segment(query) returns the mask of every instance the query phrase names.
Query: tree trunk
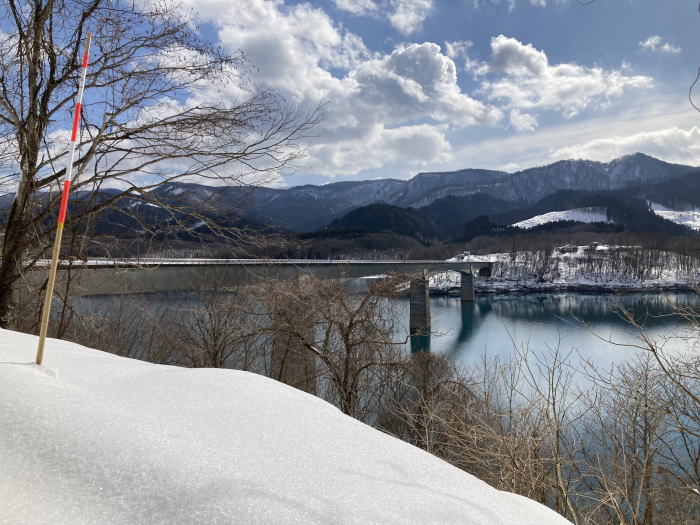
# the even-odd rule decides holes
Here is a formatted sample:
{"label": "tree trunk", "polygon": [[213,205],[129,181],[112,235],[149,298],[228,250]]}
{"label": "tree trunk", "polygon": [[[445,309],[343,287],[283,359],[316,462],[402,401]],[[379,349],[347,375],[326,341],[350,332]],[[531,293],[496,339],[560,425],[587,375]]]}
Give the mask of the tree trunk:
{"label": "tree trunk", "polygon": [[13,294],[16,283],[21,275],[21,268],[22,254],[25,243],[26,232],[22,220],[24,216],[29,194],[26,188],[26,184],[20,184],[16,198],[11,208],[6,227],[2,250],[2,258],[0,262],[0,328],[8,328],[10,320],[10,314],[13,304]]}

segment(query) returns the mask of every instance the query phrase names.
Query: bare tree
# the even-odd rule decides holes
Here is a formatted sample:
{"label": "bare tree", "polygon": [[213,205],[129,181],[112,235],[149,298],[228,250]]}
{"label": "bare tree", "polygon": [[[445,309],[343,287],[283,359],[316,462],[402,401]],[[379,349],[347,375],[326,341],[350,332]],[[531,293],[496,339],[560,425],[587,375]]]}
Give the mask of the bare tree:
{"label": "bare tree", "polygon": [[[671,315],[682,318],[687,324],[687,330],[662,338],[654,338],[647,331],[643,322],[629,310],[622,308],[618,309],[618,315],[629,324],[633,331],[634,340],[628,343],[623,343],[600,336],[604,340],[618,346],[636,348],[646,353],[655,364],[659,372],[665,379],[662,386],[664,394],[665,402],[658,410],[662,410],[671,419],[674,432],[664,438],[669,454],[673,459],[670,473],[692,494],[696,497],[700,496],[700,357],[697,353],[698,340],[700,333],[700,313],[693,306],[677,307]],[[674,352],[667,349],[668,343],[675,340],[687,342],[687,350]]]}
{"label": "bare tree", "polygon": [[170,318],[171,311],[167,308],[160,310],[156,309],[144,298],[134,295],[122,295],[105,298],[108,302],[103,310],[93,311],[87,313],[79,312],[72,316],[62,337],[72,340],[77,340],[93,348],[106,349],[111,353],[126,357],[162,364],[177,364],[176,356],[170,343]]}
{"label": "bare tree", "polygon": [[[0,191],[12,201],[5,222],[0,269],[0,326],[6,326],[13,304],[13,290],[23,273],[46,253],[48,236],[54,228],[52,213],[58,203],[58,184],[65,172],[65,146],[79,74],[82,43],[88,31],[94,32],[94,42],[81,117],[83,131],[77,155],[71,225],[86,225],[85,219],[112,207],[126,197],[152,203],[164,210],[173,229],[199,220],[221,238],[238,238],[242,233],[233,226],[218,226],[219,218],[203,212],[205,203],[197,208],[162,199],[152,189],[171,181],[205,182],[218,185],[257,182],[296,159],[301,153],[300,142],[317,119],[317,108],[304,111],[288,107],[276,93],[257,89],[245,80],[248,66],[242,54],[228,55],[200,38],[189,14],[171,0],[32,0],[28,2],[0,1]],[[145,234],[154,229],[146,214],[131,214]],[[95,193],[109,187],[110,192]]]}
{"label": "bare tree", "polygon": [[588,415],[583,433],[586,438],[579,464],[583,479],[592,497],[598,503],[587,511],[600,522],[630,523],[635,525],[652,523],[660,518],[657,509],[661,500],[659,493],[663,458],[664,438],[668,436],[668,419],[664,413],[665,399],[662,386],[663,378],[651,359],[647,357],[614,367],[612,371],[604,373],[594,369],[590,376],[594,384],[587,397]]}
{"label": "bare tree", "polygon": [[172,332],[165,337],[177,362],[185,366],[199,368],[228,368],[249,371],[264,372],[266,368],[265,358],[268,353],[264,347],[263,341],[267,326],[261,325],[261,316],[258,310],[259,306],[252,295],[244,287],[228,290],[216,290],[212,288],[198,291],[193,305],[175,309],[171,312],[169,325],[173,327]]}
{"label": "bare tree", "polygon": [[[368,421],[386,387],[385,374],[391,366],[397,364],[405,340],[397,340],[395,325],[396,317],[385,295],[396,288],[397,280],[390,279],[370,285],[363,293],[351,293],[338,281],[306,277],[294,282],[268,282],[259,295],[265,298],[272,319],[270,325],[278,342],[290,344],[295,355],[284,354],[285,365],[308,374],[313,370],[318,382],[317,394],[335,404],[345,413],[364,421]],[[288,350],[282,343],[273,353]],[[273,356],[272,361],[280,364],[281,359]],[[306,359],[313,359],[313,368]],[[279,377],[279,369],[272,375]]]}

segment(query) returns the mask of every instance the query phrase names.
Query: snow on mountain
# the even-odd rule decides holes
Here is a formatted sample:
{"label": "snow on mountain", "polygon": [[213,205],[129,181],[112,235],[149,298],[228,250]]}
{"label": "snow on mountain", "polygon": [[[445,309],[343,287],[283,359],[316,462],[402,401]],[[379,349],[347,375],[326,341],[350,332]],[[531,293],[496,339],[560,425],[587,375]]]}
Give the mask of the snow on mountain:
{"label": "snow on mountain", "polygon": [[152,203],[139,200],[137,200],[129,199],[129,202],[125,205],[129,208],[135,208],[143,206],[146,207],[163,208],[160,206]]}
{"label": "snow on mountain", "polygon": [[[298,231],[308,231],[320,228],[354,208],[382,202],[401,207],[422,207],[448,196],[462,196],[480,193],[502,200],[514,202],[535,202],[560,190],[597,191],[607,191],[665,181],[692,171],[693,167],[668,163],[640,153],[619,157],[607,163],[584,160],[559,161],[549,165],[530,168],[512,173],[487,170],[467,169],[450,172],[435,172],[421,173],[408,180],[392,179],[333,183],[323,186],[302,186],[279,191],[272,202],[266,203],[259,202],[258,213]],[[296,209],[304,210],[302,222],[296,217],[281,216],[281,210]],[[312,207],[305,201],[312,193],[318,199]]]}
{"label": "snow on mountain", "polygon": [[585,223],[604,222],[610,222],[608,219],[604,209],[598,208],[579,208],[563,211],[557,211],[535,216],[529,219],[512,224],[512,226],[527,229],[551,222],[566,221],[572,221]]}
{"label": "snow on mountain", "polygon": [[240,371],[213,369],[186,369],[131,360],[59,340],[48,340],[45,366],[33,365],[36,337],[0,329],[0,521],[7,523],[57,524],[108,523],[391,523],[560,524],[569,523],[551,510],[527,498],[500,491],[421,450],[352,419],[320,399],[264,377]]}
{"label": "snow on mountain", "polygon": [[673,222],[684,225],[697,230],[700,230],[700,211],[695,209],[687,211],[672,210],[660,204],[651,202],[650,205],[655,214]]}

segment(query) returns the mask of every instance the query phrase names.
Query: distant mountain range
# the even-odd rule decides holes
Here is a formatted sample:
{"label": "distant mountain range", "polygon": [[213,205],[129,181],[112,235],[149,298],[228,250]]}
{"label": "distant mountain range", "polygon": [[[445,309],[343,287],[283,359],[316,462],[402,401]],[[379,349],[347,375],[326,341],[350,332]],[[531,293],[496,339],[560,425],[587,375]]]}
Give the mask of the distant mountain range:
{"label": "distant mountain range", "polygon": [[[508,208],[520,207],[537,201],[560,190],[574,190],[589,191],[612,190],[666,181],[693,171],[694,167],[667,163],[658,159],[639,153],[605,163],[583,160],[560,161],[550,165],[509,173],[501,171],[470,169],[447,172],[421,173],[408,180],[388,179],[331,183],[323,186],[306,185],[283,189],[260,188],[253,192],[238,188],[216,189],[220,194],[221,205],[239,206],[243,213],[263,224],[273,224],[298,232],[309,232],[323,228],[353,209],[379,203],[405,208],[420,208],[428,206],[443,198],[472,197],[464,204],[473,204],[479,201],[476,195],[488,195],[498,207],[504,202],[512,203]],[[178,185],[169,191],[177,191]],[[206,188],[207,195],[212,188]]]}
{"label": "distant mountain range", "polygon": [[[182,183],[167,183],[144,195],[120,201],[118,208],[102,215],[95,227],[99,233],[109,233],[138,229],[140,219],[155,227],[159,221],[171,221],[172,217],[158,204],[175,204],[212,218],[218,222],[252,229],[303,234],[307,236],[375,232],[392,232],[425,241],[465,240],[477,234],[508,230],[512,224],[549,212],[583,208],[605,209],[611,224],[597,227],[660,231],[671,233],[690,233],[687,228],[664,219],[653,213],[647,202],[659,203],[670,209],[685,209],[700,206],[700,168],[668,163],[638,152],[606,163],[583,160],[568,160],[511,173],[490,170],[466,169],[448,172],[421,173],[408,180],[390,179],[338,182],[320,186],[306,185],[286,189],[238,187],[219,187]],[[82,196],[76,195],[72,202],[77,210]],[[131,217],[135,209],[141,210],[138,221]],[[192,231],[202,227],[192,220]],[[107,191],[95,198],[107,198]],[[556,226],[542,225],[547,230]]]}

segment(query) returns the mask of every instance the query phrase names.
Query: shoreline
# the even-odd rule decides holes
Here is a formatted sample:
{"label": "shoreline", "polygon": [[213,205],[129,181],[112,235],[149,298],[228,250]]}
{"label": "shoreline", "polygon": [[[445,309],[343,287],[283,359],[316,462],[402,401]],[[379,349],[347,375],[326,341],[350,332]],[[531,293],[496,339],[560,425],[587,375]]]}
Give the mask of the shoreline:
{"label": "shoreline", "polygon": [[[475,284],[474,291],[479,294],[520,294],[573,292],[578,293],[616,293],[620,294],[631,293],[658,292],[691,292],[700,290],[700,284],[666,283],[645,285],[633,284],[628,285],[590,284],[574,283],[570,284],[562,283],[535,283],[531,284],[501,281],[493,284]],[[458,286],[447,288],[430,288],[430,296],[459,296],[462,289]]]}

